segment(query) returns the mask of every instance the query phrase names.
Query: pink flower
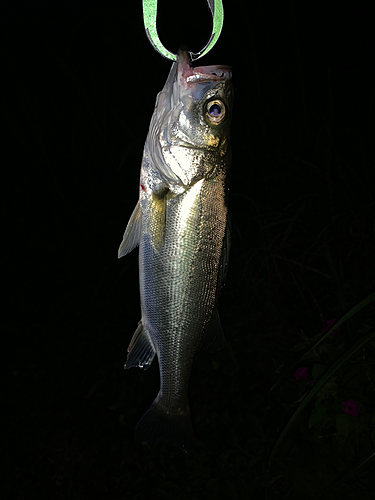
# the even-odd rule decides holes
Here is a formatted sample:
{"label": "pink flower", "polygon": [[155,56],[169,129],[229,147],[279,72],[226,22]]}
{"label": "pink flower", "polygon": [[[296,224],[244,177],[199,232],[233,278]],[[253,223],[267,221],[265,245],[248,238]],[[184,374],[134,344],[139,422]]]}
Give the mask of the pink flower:
{"label": "pink flower", "polygon": [[353,399],[349,399],[349,400],[342,402],[343,407],[343,411],[347,414],[354,416],[358,416],[359,406],[355,403]]}
{"label": "pink flower", "polygon": [[300,380],[302,378],[307,379],[308,377],[308,368],[306,367],[299,367],[296,371],[294,375],[294,376],[296,380]]}
{"label": "pink flower", "polygon": [[[326,324],[321,331],[321,333],[324,333],[328,331],[336,322],[336,318],[332,318],[332,319],[326,321]],[[340,327],[339,327],[330,333],[333,335],[340,331]]]}

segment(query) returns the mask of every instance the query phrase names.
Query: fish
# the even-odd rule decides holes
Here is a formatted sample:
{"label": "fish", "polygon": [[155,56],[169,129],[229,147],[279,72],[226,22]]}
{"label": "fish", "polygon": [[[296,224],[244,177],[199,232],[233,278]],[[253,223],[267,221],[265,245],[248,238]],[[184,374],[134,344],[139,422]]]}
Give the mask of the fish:
{"label": "fish", "polygon": [[231,163],[230,130],[233,96],[231,67],[222,65],[193,67],[186,47],[181,47],[176,57],[162,91],[158,93],[143,153],[140,177],[138,201],[126,227],[118,253],[120,259],[139,245],[139,279],[141,310],[141,319],[129,344],[125,370],[134,367],[148,369],[156,354],[159,362],[160,390],[155,400],[136,426],[135,441],[143,445],[166,443],[180,449],[185,453],[195,453],[195,440],[188,397],[188,385],[195,353],[200,349],[216,350],[224,346],[224,336],[218,312],[218,296],[227,272],[231,229],[228,209],[229,173]]}

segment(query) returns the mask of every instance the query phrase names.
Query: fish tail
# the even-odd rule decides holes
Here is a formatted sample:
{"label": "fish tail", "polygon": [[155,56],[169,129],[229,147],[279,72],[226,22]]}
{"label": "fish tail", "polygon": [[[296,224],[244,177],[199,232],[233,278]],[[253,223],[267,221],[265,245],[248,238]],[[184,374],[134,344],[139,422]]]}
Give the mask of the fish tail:
{"label": "fish tail", "polygon": [[185,453],[193,454],[195,450],[195,439],[191,421],[190,411],[170,414],[165,406],[161,405],[156,397],[156,399],[138,423],[135,430],[135,440],[140,444],[144,445],[160,443],[166,443],[180,449]]}

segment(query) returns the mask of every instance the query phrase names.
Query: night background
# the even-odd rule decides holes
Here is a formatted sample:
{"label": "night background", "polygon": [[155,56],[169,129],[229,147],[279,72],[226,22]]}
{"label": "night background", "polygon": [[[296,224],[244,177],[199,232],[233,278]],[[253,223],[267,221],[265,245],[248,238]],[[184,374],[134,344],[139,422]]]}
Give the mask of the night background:
{"label": "night background", "polygon": [[[149,370],[123,370],[129,343],[140,318],[137,250],[118,261],[117,250],[138,196],[138,181],[143,149],[157,93],[162,89],[172,64],[153,50],[144,32],[141,1],[123,2],[14,1],[1,8],[3,151],[2,169],[3,259],[3,311],[1,321],[4,361],[2,405],[7,421],[3,428],[3,455],[6,463],[1,498],[14,500],[43,499],[185,499],[364,499],[374,499],[375,413],[374,297],[375,267],[374,15],[370,2],[224,1],[224,28],[215,48],[195,65],[226,64],[232,66],[235,95],[231,139],[233,153],[230,200],[233,231],[228,277],[220,297],[220,315],[226,338],[225,348],[214,353],[201,351],[195,357],[189,395],[198,452],[190,457],[166,446],[140,448],[132,441],[135,425],[156,396],[160,384],[156,359]],[[202,48],[211,32],[211,19],[205,0],[159,0],[158,31],[163,44],[174,53],[183,42],[194,52]]]}

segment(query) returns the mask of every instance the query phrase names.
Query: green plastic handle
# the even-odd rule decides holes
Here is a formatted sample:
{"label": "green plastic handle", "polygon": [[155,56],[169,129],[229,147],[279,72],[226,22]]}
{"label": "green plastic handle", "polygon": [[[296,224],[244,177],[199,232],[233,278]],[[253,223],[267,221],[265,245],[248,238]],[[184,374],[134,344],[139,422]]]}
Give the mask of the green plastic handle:
{"label": "green plastic handle", "polygon": [[[143,6],[143,16],[146,33],[152,46],[165,58],[175,61],[178,57],[166,49],[161,42],[158,35],[156,26],[157,10],[157,0],[142,0]],[[213,24],[211,36],[203,49],[197,53],[190,53],[191,59],[195,60],[203,56],[209,52],[216,43],[220,35],[222,29],[224,16],[222,0],[206,0],[212,16]]]}

